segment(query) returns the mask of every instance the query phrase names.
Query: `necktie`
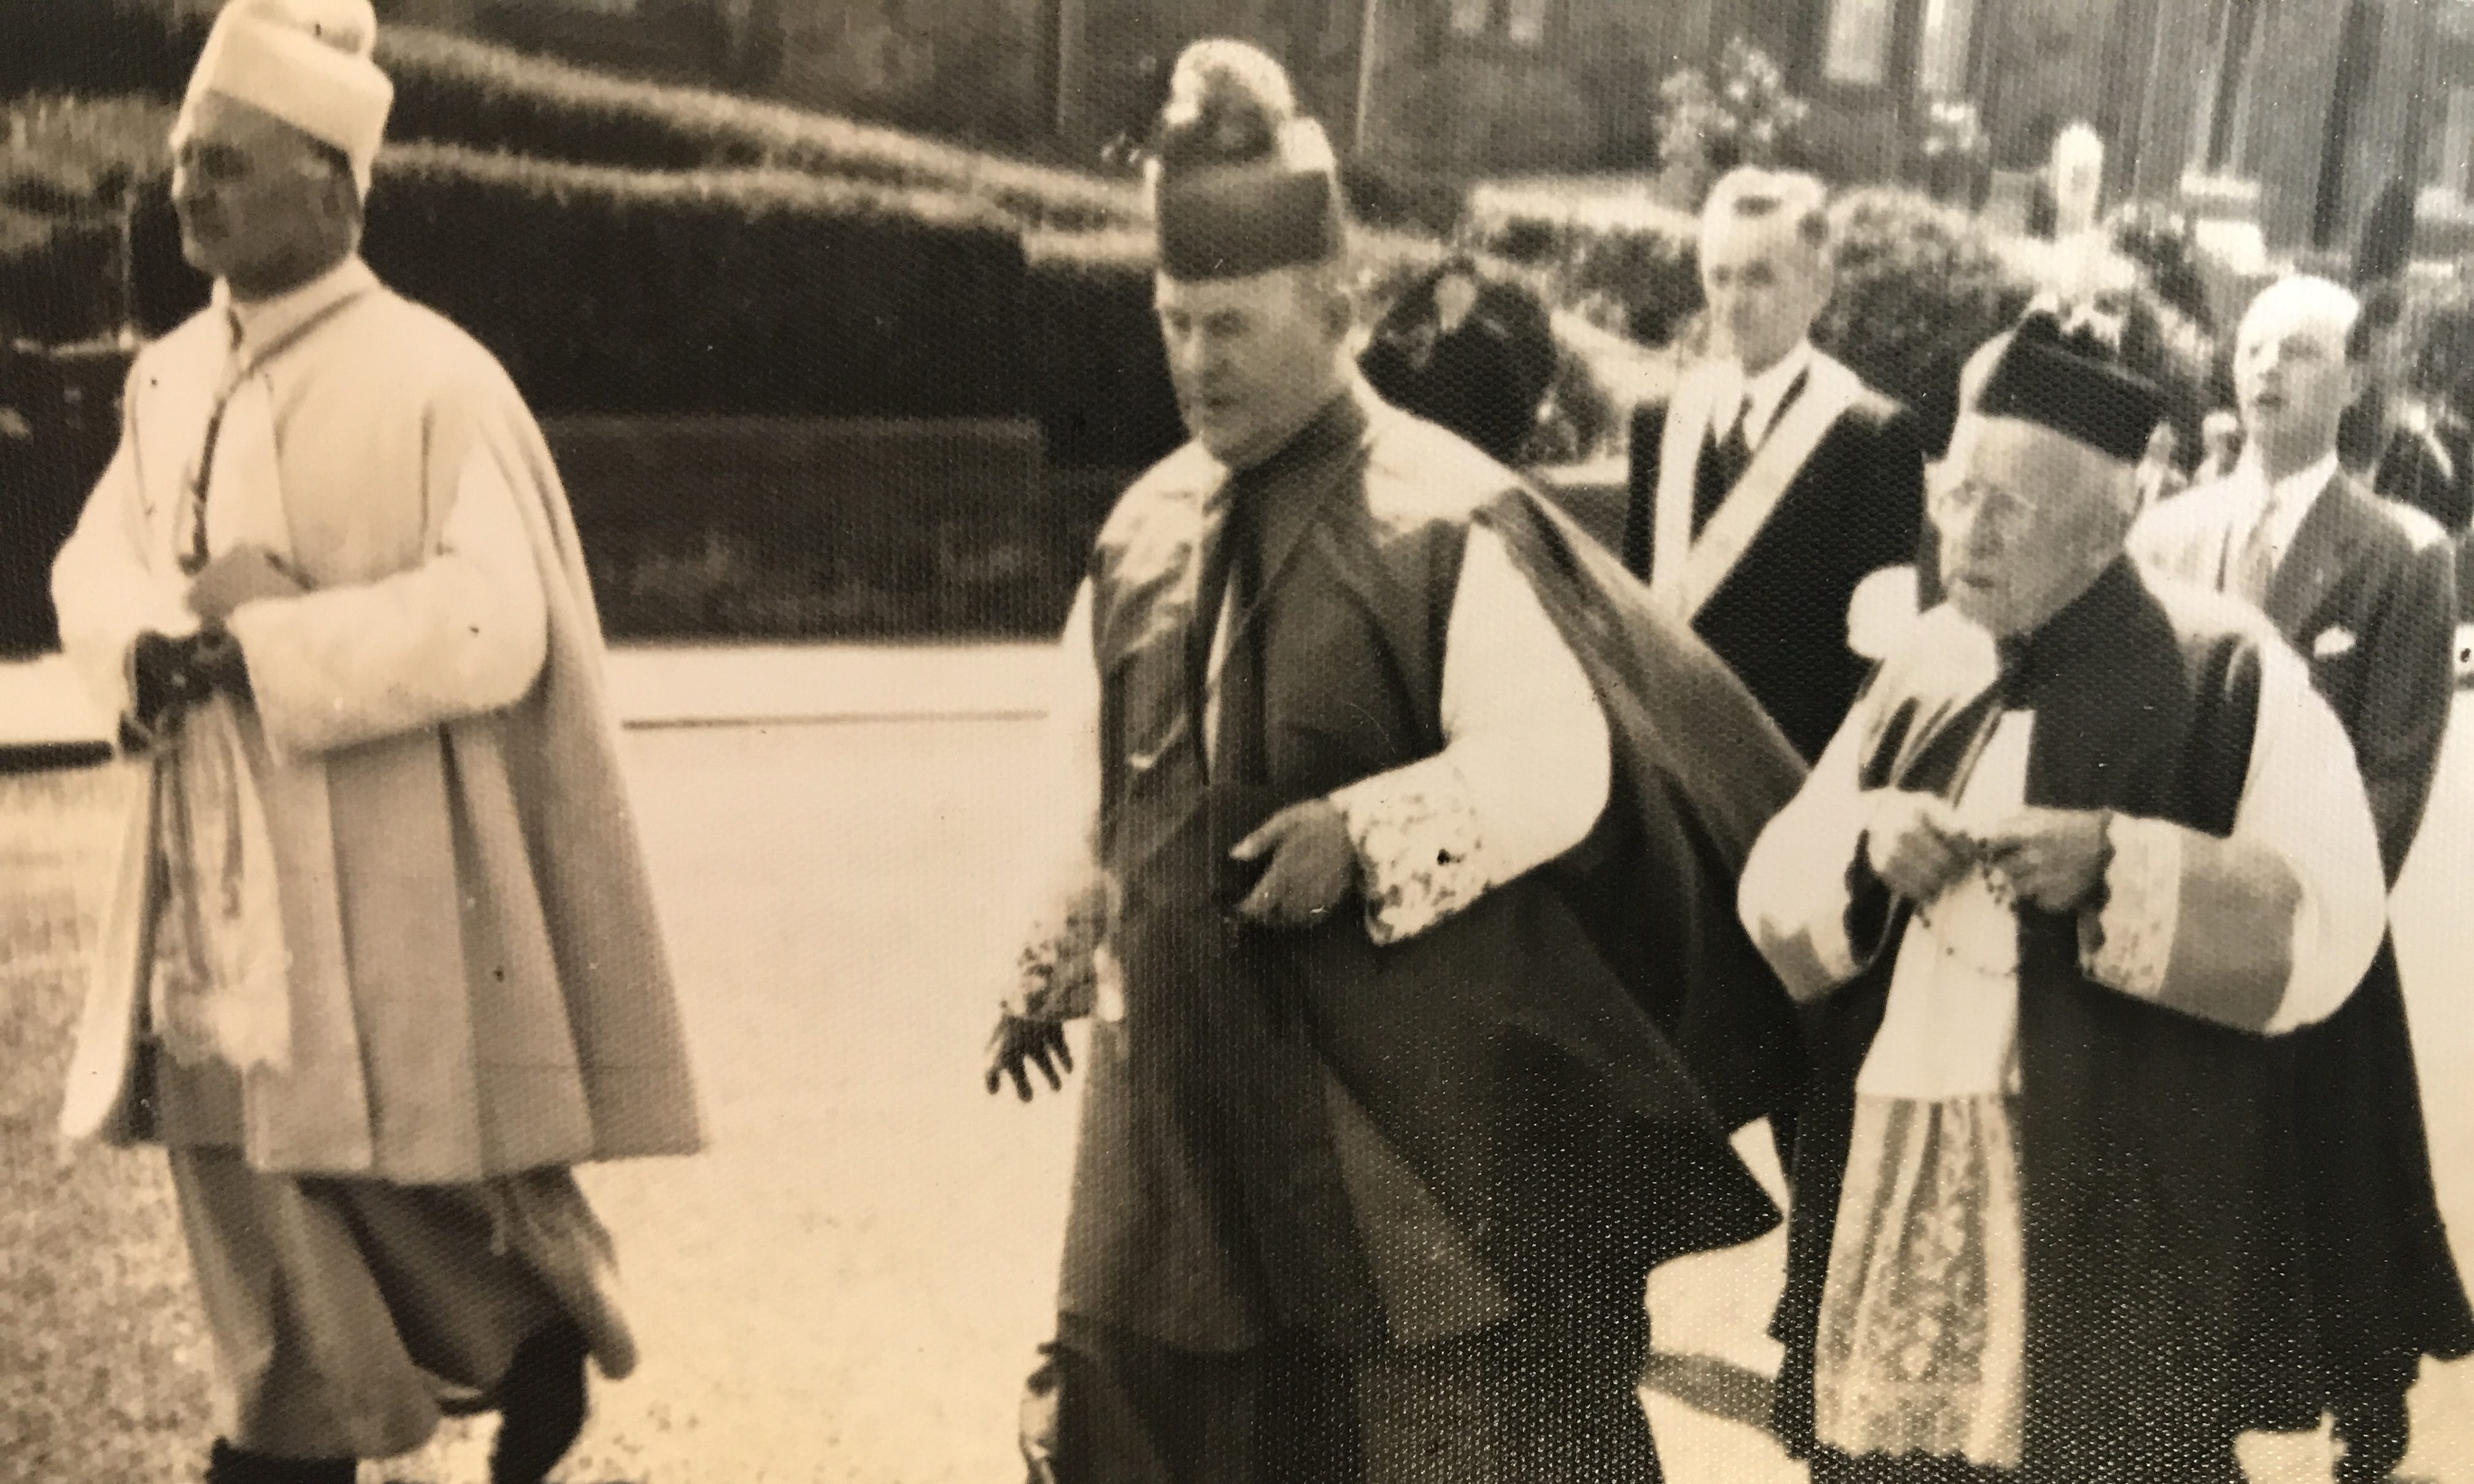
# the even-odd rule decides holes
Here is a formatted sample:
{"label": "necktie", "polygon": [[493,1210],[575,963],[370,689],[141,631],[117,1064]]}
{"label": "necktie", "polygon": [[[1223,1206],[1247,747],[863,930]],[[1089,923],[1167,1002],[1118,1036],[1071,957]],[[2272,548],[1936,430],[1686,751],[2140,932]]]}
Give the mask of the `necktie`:
{"label": "necktie", "polygon": [[[1246,782],[1248,773],[1258,769],[1263,709],[1261,692],[1261,624],[1244,621],[1260,590],[1260,560],[1250,501],[1241,490],[1231,489],[1222,525],[1203,549],[1189,634],[1188,669],[1194,735],[1199,742],[1209,737],[1209,770],[1215,777]],[[1205,730],[1213,715],[1207,703],[1214,686],[1209,661],[1223,624],[1228,625],[1228,644],[1217,678],[1218,708],[1215,730]]]}
{"label": "necktie", "polygon": [[214,459],[227,410],[242,380],[241,328],[237,316],[226,311],[230,340],[226,363],[218,384],[183,510],[188,534],[180,547],[179,563],[184,574],[195,576],[210,561],[207,517],[207,507]]}
{"label": "necktie", "polygon": [[1227,548],[1225,622],[1230,625],[1219,677],[1220,709],[1214,749],[1213,777],[1232,784],[1252,785],[1266,782],[1263,623],[1252,611],[1261,593],[1260,543],[1249,501],[1242,498],[1233,503],[1223,540]]}
{"label": "necktie", "polygon": [[1749,401],[1739,402],[1724,435],[1716,435],[1705,446],[1696,479],[1693,531],[1696,536],[1735,487],[1753,458],[1747,432]]}
{"label": "necktie", "polygon": [[2279,562],[2274,533],[2278,503],[2271,490],[2262,500],[2260,512],[2247,534],[2230,557],[2224,585],[2225,591],[2256,606],[2264,606]]}

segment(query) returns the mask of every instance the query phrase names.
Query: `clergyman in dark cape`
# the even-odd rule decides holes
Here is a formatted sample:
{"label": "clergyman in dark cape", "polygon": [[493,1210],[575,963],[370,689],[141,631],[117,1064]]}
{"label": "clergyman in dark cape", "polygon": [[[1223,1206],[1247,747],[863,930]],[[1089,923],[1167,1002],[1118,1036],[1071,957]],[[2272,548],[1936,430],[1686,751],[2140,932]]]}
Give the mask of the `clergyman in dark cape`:
{"label": "clergyman in dark cape", "polygon": [[1728,1138],[1800,1074],[1791,1008],[1731,910],[1734,878],[1762,822],[1794,792],[1802,766],[1740,684],[1680,624],[1654,614],[1613,558],[1468,442],[1381,402],[1348,365],[1344,221],[1322,131],[1294,114],[1278,66],[1247,46],[1210,41],[1182,61],[1159,152],[1160,319],[1194,440],[1134,484],[1105,525],[1065,631],[1056,710],[1062,869],[1000,1028],[989,1083],[1065,1055],[1061,1021],[1092,1020],[1055,1344],[1033,1382],[1023,1441],[1037,1480],[1634,1482],[1661,1477],[1637,1387],[1647,1346],[1643,1279],[1656,1262],[1757,1237],[1779,1218]]}
{"label": "clergyman in dark cape", "polygon": [[1775,1424],[1821,1484],[2236,1484],[2241,1432],[2317,1425],[2322,1399],[2309,1281],[2303,1139],[2292,1092],[2296,1032],[2339,1010],[2379,947],[2385,908],[2376,830],[2341,727],[2296,659],[2257,613],[2214,594],[2145,577],[2121,549],[2137,504],[2133,466],[2157,418],[2158,396],[2049,318],[2032,318],[2001,346],[1972,391],[1929,496],[1952,598],[1921,617],[1885,660],[1795,802],[1764,832],[1741,885],[1744,918],[1807,1010],[1812,1079],[1801,1121]]}

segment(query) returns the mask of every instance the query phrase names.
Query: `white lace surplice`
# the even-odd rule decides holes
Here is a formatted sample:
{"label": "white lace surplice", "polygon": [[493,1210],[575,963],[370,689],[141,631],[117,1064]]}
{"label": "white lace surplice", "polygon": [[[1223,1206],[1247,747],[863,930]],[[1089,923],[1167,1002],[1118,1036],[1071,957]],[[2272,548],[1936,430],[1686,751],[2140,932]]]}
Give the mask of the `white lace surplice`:
{"label": "white lace surplice", "polygon": [[[2006,898],[1980,870],[1971,872],[1912,919],[1900,945],[1883,1022],[1859,1076],[1851,1148],[1825,1288],[1814,1389],[1819,1441],[1849,1453],[1916,1451],[1963,1457],[1981,1468],[2017,1466],[2024,1406],[2025,1266],[2018,1156],[2006,1103],[2016,1090],[2017,921]],[[2023,804],[2032,715],[2013,711],[2002,716],[1956,800],[1960,819],[1974,830],[1991,826]]]}

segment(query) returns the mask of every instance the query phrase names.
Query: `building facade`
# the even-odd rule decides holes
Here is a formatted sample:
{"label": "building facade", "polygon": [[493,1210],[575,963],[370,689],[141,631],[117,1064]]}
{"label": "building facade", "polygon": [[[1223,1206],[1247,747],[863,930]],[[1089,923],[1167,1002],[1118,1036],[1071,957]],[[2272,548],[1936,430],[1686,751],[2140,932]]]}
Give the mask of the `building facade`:
{"label": "building facade", "polygon": [[2474,71],[2449,62],[2474,62],[2474,5],[2467,0],[1063,0],[1059,20],[1068,31],[1056,122],[1069,139],[1139,126],[1158,101],[1159,70],[1184,40],[1212,31],[1249,36],[1286,57],[1316,109],[1368,152],[1432,168],[1480,172],[1641,167],[1654,158],[1658,83],[1677,67],[1709,64],[1731,38],[1744,37],[1772,55],[1815,111],[1807,133],[1816,165],[1837,180],[1894,180],[1914,174],[1926,121],[1936,104],[1963,104],[1980,123],[1994,167],[2023,172],[2042,165],[2062,128],[2085,120],[2105,141],[2107,200],[2149,199],[2256,226],[2263,247],[2276,255],[2348,247],[2369,201],[2399,175],[2474,201]]}
{"label": "building facade", "polygon": [[1308,106],[1358,152],[1433,170],[1467,173],[1642,168],[1655,162],[1659,84],[1678,67],[1707,65],[1736,36],[1768,52],[1813,109],[1814,163],[1838,180],[1894,179],[1913,172],[1923,125],[1938,103],[1971,109],[1998,169],[2035,169],[2063,126],[2084,119],[2106,141],[2108,196],[2183,203],[2204,215],[2251,222],[2272,253],[2343,247],[2371,198],[2399,174],[2463,203],[2474,196],[2474,82],[2461,62],[2474,62],[2474,0],[390,0],[402,18],[550,36],[563,50],[635,49],[651,61],[691,60],[718,81],[812,106],[994,140],[1051,141],[1079,156],[1149,129],[1178,49],[1205,34],[1258,41],[1287,62]]}

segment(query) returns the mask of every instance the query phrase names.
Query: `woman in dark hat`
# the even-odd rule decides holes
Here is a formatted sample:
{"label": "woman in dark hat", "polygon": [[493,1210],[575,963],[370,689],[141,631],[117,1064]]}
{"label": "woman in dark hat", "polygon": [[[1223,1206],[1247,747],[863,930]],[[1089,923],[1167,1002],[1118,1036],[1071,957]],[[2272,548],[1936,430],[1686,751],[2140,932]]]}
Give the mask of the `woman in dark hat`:
{"label": "woman in dark hat", "polygon": [[1376,327],[1359,364],[1370,384],[1392,404],[1453,430],[1505,465],[1517,462],[1553,372],[1554,348],[1545,314],[1517,284],[1485,280],[1469,257],[1457,255],[1411,285]]}

